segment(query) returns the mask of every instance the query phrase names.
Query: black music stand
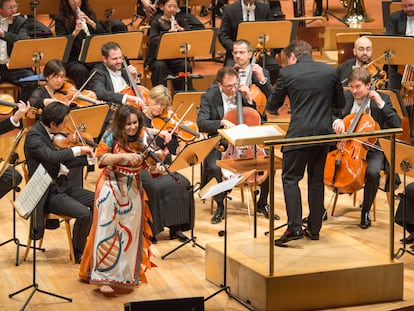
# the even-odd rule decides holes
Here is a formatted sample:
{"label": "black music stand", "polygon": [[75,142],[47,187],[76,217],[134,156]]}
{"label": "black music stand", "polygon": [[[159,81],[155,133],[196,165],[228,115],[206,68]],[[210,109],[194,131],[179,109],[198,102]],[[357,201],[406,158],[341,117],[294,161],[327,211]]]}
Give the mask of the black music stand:
{"label": "black music stand", "polygon": [[122,33],[101,35],[97,35],[89,36],[83,41],[81,52],[79,55],[79,61],[81,62],[88,63],[101,62],[102,60],[101,48],[103,44],[112,41],[118,43],[121,48],[123,55],[130,59],[137,59],[141,48],[143,37],[143,31],[130,31],[132,32]]}
{"label": "black music stand", "polygon": [[[237,297],[231,293],[231,288],[227,284],[227,243],[228,239],[227,222],[227,215],[228,199],[225,195],[224,206],[224,231],[219,233],[220,236],[224,236],[223,256],[224,260],[223,267],[223,284],[219,285],[220,289],[214,293],[205,298],[204,301],[206,301],[212,298],[218,294],[224,291],[229,297],[235,300],[249,310],[256,310],[246,302]],[[236,177],[231,178],[227,180],[212,186],[211,185],[210,189],[200,198],[204,200],[214,196],[220,193],[227,192],[229,191],[238,185],[243,184],[250,175],[255,174],[255,170],[252,170]]]}
{"label": "black music stand", "polygon": [[[47,197],[47,193],[48,189],[52,183],[52,179],[43,166],[39,164],[38,168],[29,181],[25,188],[18,197],[16,201],[13,202],[15,208],[23,218],[29,218],[32,214],[31,225],[31,234],[35,237],[37,229],[35,228],[36,222],[36,210],[37,206],[43,205]],[[23,306],[20,310],[24,310],[35,293],[39,292],[72,302],[72,299],[40,289],[36,279],[36,238],[33,239],[33,261],[32,282],[33,283],[13,293],[9,294],[9,299],[16,295],[33,287],[33,289]]]}
{"label": "black music stand", "polygon": [[[194,196],[194,165],[201,163],[210,152],[217,144],[221,138],[220,136],[216,136],[208,139],[198,141],[193,143],[187,144],[183,150],[177,156],[172,163],[169,168],[171,172],[177,171],[190,166],[192,170],[191,185],[191,191]],[[172,250],[161,256],[162,259],[164,259],[171,254],[181,248],[185,245],[191,242],[193,247],[196,246],[204,250],[206,249],[203,246],[197,243],[194,234],[195,213],[194,208],[190,211],[191,231],[191,237],[186,241]]]}
{"label": "black music stand", "polygon": [[40,67],[46,64],[50,59],[59,59],[65,62],[67,62],[73,41],[73,36],[62,36],[64,37],[43,38],[23,40],[19,40],[15,42],[8,66],[9,69],[14,69],[34,67],[36,68],[38,85],[40,85]]}
{"label": "black music stand", "polygon": [[[23,162],[17,162],[19,156],[17,150],[23,138],[26,134],[28,128],[22,128],[16,136],[11,146],[5,159],[0,168],[0,178],[11,163],[12,171],[12,180],[13,202],[16,198],[16,192],[20,192],[20,188],[16,183],[16,166]],[[0,247],[13,241],[16,245],[16,258],[15,265],[18,266],[19,264],[19,247],[26,247],[26,245],[20,243],[20,242],[16,235],[16,212],[13,208],[13,237],[1,243]]]}
{"label": "black music stand", "polygon": [[[402,216],[403,238],[403,247],[400,247],[394,257],[398,259],[403,256],[406,252],[414,256],[414,251],[407,249],[406,244],[406,203],[406,195],[405,191],[406,185],[406,176],[414,177],[414,172],[412,168],[414,164],[414,147],[410,145],[400,142],[396,142],[395,149],[395,163],[400,165],[395,165],[396,173],[403,174],[403,193],[399,196],[402,201]],[[388,161],[392,160],[391,159],[390,149],[391,147],[391,141],[381,138],[379,140],[381,146]],[[389,194],[391,199],[395,199],[391,196],[394,194]]]}
{"label": "black music stand", "polygon": [[198,30],[175,32],[166,32],[161,35],[156,59],[160,60],[184,58],[185,62],[184,83],[186,92],[188,90],[189,76],[188,77],[187,62],[188,58],[193,57],[200,57],[204,56],[209,58],[213,50],[214,29],[204,29],[202,30]]}

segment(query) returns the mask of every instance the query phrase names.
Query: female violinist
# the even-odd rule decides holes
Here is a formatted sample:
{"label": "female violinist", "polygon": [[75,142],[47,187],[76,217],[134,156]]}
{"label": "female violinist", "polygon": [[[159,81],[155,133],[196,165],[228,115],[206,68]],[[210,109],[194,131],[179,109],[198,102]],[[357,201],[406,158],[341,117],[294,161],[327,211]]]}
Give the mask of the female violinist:
{"label": "female violinist", "polygon": [[[43,72],[46,81],[45,85],[39,87],[33,91],[29,99],[32,106],[41,109],[47,106],[52,102],[59,101],[68,106],[69,102],[71,107],[80,106],[86,106],[100,103],[96,99],[96,95],[93,91],[84,90],[78,94],[78,90],[70,83],[66,81],[66,71],[62,62],[56,59],[52,59],[46,63]],[[76,99],[72,97],[77,96]]]}
{"label": "female violinist", "polygon": [[[359,107],[367,100],[368,113],[379,125],[381,129],[388,128],[397,128],[401,126],[401,121],[397,113],[392,106],[389,96],[370,89],[371,85],[371,75],[368,70],[361,68],[354,68],[348,77],[350,89],[344,93],[346,102],[342,115],[346,115],[357,112]],[[366,155],[366,161],[368,164],[365,177],[364,194],[362,206],[360,228],[365,229],[371,226],[369,212],[376,195],[379,185],[380,175],[380,171],[387,168],[386,160],[383,152],[377,149],[370,147]],[[337,134],[345,132],[345,126],[342,119],[334,120],[333,129]]]}
{"label": "female violinist", "polygon": [[[186,241],[187,237],[182,232],[190,229],[190,225],[192,221],[190,218],[191,212],[194,207],[194,201],[190,183],[184,176],[178,173],[173,173],[179,179],[179,183],[169,175],[161,175],[154,177],[147,173],[142,173],[142,180],[144,187],[149,198],[149,204],[153,219],[151,226],[153,233],[153,241],[157,234],[161,232],[166,227],[170,227],[170,239],[178,238],[181,241]],[[170,105],[172,100],[170,91],[164,85],[158,85],[150,90],[150,98],[148,108],[144,110],[142,114],[144,119],[145,125],[151,129],[151,122],[154,117],[161,114]],[[166,147],[164,164],[171,164],[171,154],[177,153],[178,144],[177,140],[174,136],[170,142],[158,137],[156,143],[159,147],[164,149]]]}
{"label": "female violinist", "polygon": [[112,131],[106,133],[98,146],[96,154],[99,165],[103,169],[96,183],[94,211],[94,217],[80,267],[79,278],[93,284],[100,285],[100,291],[103,295],[112,294],[119,290],[132,291],[141,282],[146,282],[145,270],[151,267],[150,258],[149,242],[147,238],[151,233],[148,223],[150,216],[148,206],[145,201],[145,194],[143,190],[140,177],[143,171],[144,161],[141,144],[135,144],[140,141],[143,133],[143,119],[134,107],[125,105],[119,108],[115,113]]}

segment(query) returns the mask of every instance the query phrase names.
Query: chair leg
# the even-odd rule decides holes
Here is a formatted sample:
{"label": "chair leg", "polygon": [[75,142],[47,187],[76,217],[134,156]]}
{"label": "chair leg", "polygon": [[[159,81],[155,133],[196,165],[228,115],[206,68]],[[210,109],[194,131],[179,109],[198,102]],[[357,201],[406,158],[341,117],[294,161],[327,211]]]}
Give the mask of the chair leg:
{"label": "chair leg", "polygon": [[30,250],[30,247],[32,243],[32,239],[30,237],[30,233],[29,231],[29,236],[27,242],[25,251],[23,259],[25,262],[27,258]]}
{"label": "chair leg", "polygon": [[334,213],[336,206],[339,194],[337,193],[339,192],[335,192],[334,195],[335,195],[334,200],[332,207],[331,216],[334,216]]}
{"label": "chair leg", "polygon": [[65,223],[66,233],[67,235],[70,252],[70,257],[72,264],[75,264],[75,257],[73,245],[72,238],[70,222],[70,219],[65,219]]}

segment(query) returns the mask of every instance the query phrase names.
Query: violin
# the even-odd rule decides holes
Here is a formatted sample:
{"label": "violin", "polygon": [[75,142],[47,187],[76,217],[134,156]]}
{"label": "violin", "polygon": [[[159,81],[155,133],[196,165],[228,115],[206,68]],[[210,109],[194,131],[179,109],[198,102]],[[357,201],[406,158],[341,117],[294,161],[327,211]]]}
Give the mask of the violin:
{"label": "violin", "polygon": [[164,109],[166,110],[159,116],[155,116],[152,120],[152,127],[160,131],[163,130],[169,130],[172,134],[176,134],[180,139],[186,142],[192,141],[196,138],[202,138],[202,134],[197,131],[199,130],[197,124],[191,121],[187,120],[178,120],[178,118],[174,112],[168,109]]}
{"label": "violin", "polygon": [[93,91],[89,90],[83,90],[80,92],[78,92],[77,88],[72,84],[66,81],[61,88],[57,90],[55,90],[53,96],[58,100],[67,103],[71,103],[70,107],[71,106],[81,107],[85,107],[93,105],[102,104],[104,101],[97,100],[97,96]]}
{"label": "violin", "polygon": [[[18,108],[18,104],[14,102],[14,98],[11,95],[7,94],[0,94],[0,115],[8,115],[12,113],[14,108]],[[26,113],[26,117],[30,119],[35,119],[37,114],[40,114],[41,110],[34,107],[31,107],[29,111]]]}
{"label": "violin", "polygon": [[92,147],[97,147],[97,145],[94,141],[92,136],[85,132],[75,131],[77,132],[65,132],[54,134],[53,138],[53,142],[56,148],[60,149],[64,149],[69,148],[76,146],[82,146],[86,144]]}
{"label": "violin", "polygon": [[[365,175],[367,166],[366,159],[366,155],[368,151],[366,144],[373,145],[376,141],[377,137],[371,137],[364,140],[347,140],[339,142],[336,149],[328,153],[326,160],[324,174],[324,184],[330,189],[342,193],[352,193],[362,188],[365,183]],[[378,123],[368,114],[364,113],[366,107],[369,101],[368,97],[361,106],[357,113],[350,114],[343,119],[347,133],[372,131],[381,129]]]}
{"label": "violin", "polygon": [[[126,62],[125,58],[123,58],[122,62],[127,74],[129,82],[129,86],[123,89],[120,93],[137,97],[144,102],[147,103],[149,99],[149,90],[143,86],[139,85],[140,86],[137,86],[131,73],[129,72],[127,63]],[[142,109],[140,105],[136,102],[132,100],[127,100],[126,104],[133,106],[141,113]]]}

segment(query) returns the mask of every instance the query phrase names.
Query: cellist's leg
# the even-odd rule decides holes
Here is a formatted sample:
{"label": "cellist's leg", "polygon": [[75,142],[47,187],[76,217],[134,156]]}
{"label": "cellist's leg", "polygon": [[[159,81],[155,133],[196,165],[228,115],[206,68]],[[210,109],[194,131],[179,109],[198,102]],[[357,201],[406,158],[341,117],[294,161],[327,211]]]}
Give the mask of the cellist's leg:
{"label": "cellist's leg", "polygon": [[367,160],[368,166],[366,172],[366,179],[364,189],[364,196],[362,205],[361,218],[361,228],[367,229],[371,225],[370,220],[369,213],[379,187],[380,176],[380,172],[384,167],[384,155],[381,151],[375,150],[370,149],[367,154]]}

